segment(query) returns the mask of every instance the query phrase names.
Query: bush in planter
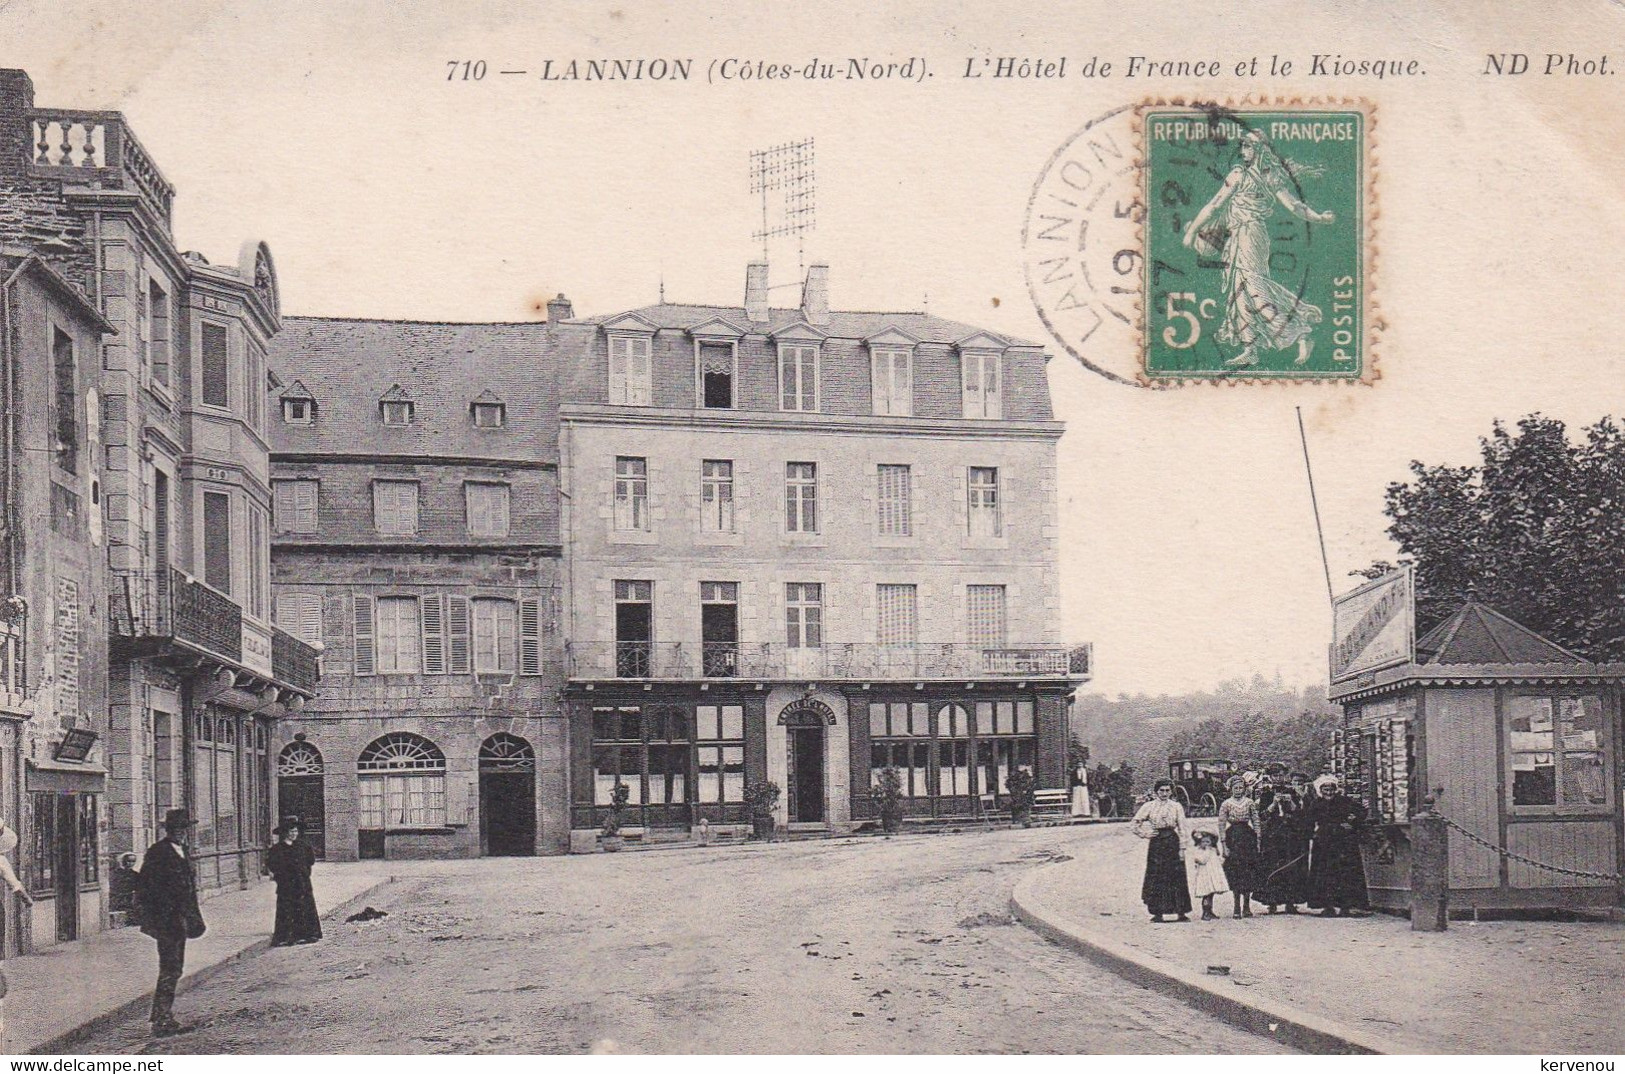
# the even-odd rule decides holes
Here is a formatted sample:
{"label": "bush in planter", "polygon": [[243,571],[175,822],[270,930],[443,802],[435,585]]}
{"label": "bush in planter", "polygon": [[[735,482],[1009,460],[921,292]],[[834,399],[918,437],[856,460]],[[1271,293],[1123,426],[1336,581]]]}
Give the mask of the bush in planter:
{"label": "bush in planter", "polygon": [[1018,823],[1025,827],[1030,827],[1036,784],[1032,773],[1025,768],[1017,768],[1008,775],[1006,781],[1006,790],[1010,797],[1012,823]]}
{"label": "bush in planter", "polygon": [[889,834],[899,831],[903,815],[903,800],[902,773],[894,766],[888,766],[879,772],[872,792],[879,806],[883,831]]}
{"label": "bush in planter", "polygon": [[748,805],[756,838],[771,840],[774,834],[776,824],[774,814],[781,792],[777,784],[769,780],[746,785],[745,798]]}
{"label": "bush in planter", "polygon": [[620,833],[624,820],[630,792],[629,787],[623,782],[618,781],[613,789],[609,810],[602,827],[602,843],[606,850],[619,850],[622,844]]}

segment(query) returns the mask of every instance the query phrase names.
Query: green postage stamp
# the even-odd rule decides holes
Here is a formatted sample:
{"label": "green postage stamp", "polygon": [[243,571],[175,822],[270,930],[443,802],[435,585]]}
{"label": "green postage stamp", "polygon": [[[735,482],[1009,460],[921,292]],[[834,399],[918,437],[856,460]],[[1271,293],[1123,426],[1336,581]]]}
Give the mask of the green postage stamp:
{"label": "green postage stamp", "polygon": [[1371,291],[1371,109],[1362,102],[1323,107],[1292,106],[1146,106],[1141,113],[1145,272],[1142,313],[1143,376],[1151,384],[1187,380],[1372,381],[1375,377]]}

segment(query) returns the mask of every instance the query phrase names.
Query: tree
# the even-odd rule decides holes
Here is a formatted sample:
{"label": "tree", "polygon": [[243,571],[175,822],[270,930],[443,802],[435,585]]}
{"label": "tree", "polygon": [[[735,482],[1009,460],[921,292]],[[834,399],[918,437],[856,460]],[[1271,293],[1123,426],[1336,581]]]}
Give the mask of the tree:
{"label": "tree", "polygon": [[[1412,461],[1412,481],[1388,486],[1384,511],[1403,562],[1415,563],[1419,633],[1434,627],[1470,597],[1485,602],[1551,639],[1594,660],[1625,659],[1625,432],[1608,416],[1585,429],[1581,443],[1572,443],[1562,422],[1535,414],[1520,419],[1514,432],[1498,421],[1480,442],[1480,464],[1466,467],[1432,466]],[[1361,573],[1374,578],[1392,567],[1379,562]]]}

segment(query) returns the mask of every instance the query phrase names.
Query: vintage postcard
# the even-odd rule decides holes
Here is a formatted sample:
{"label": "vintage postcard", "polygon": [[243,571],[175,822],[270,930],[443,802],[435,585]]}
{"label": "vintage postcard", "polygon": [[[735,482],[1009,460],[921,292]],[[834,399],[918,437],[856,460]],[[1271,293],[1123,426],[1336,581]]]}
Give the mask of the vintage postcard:
{"label": "vintage postcard", "polygon": [[1478,1054],[1509,1069],[1608,1070],[1625,1047],[1625,352],[1621,348],[1625,6],[1590,0],[1548,10],[1432,2],[1332,7],[1250,0],[1204,17],[1157,2],[866,3],[0,0],[0,1051],[64,1071],[199,1069],[294,1053],[332,1070],[358,1056],[709,1055],[1126,1055],[1165,1069],[1258,1056]]}

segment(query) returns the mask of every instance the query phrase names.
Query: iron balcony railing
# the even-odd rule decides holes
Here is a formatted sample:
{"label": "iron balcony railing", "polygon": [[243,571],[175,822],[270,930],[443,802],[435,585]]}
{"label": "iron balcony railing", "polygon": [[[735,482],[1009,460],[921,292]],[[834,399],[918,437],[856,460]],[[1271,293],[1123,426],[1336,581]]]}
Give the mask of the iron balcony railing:
{"label": "iron balcony railing", "polygon": [[239,663],[242,659],[242,611],[230,598],[175,569],[153,571],[113,571],[109,618],[111,632],[114,637],[136,640],[176,640]]}
{"label": "iron balcony railing", "polygon": [[272,645],[272,672],[275,679],[307,694],[314,693],[320,678],[319,654],[315,648],[283,630],[273,627],[271,635]]}
{"label": "iron balcony railing", "polygon": [[795,679],[983,678],[994,677],[1089,677],[1092,672],[1092,647],[1038,644],[988,647],[951,643],[923,643],[908,645],[845,643],[795,647],[777,643],[709,642],[697,644],[676,642],[571,642],[565,646],[569,678],[687,680],[706,678]]}

